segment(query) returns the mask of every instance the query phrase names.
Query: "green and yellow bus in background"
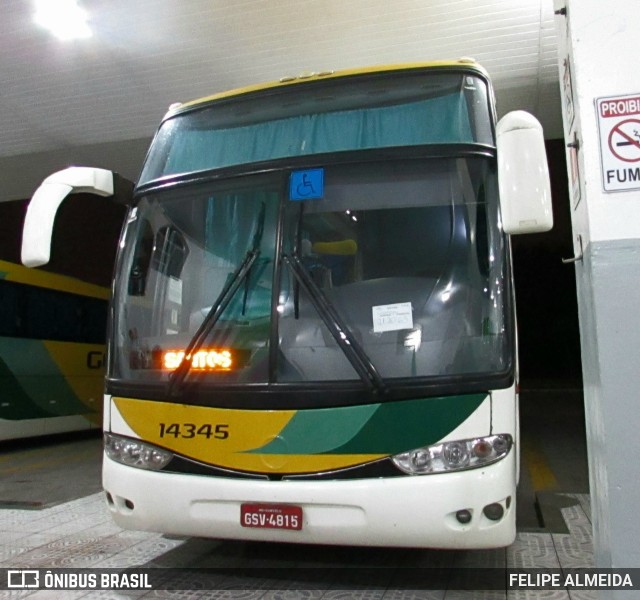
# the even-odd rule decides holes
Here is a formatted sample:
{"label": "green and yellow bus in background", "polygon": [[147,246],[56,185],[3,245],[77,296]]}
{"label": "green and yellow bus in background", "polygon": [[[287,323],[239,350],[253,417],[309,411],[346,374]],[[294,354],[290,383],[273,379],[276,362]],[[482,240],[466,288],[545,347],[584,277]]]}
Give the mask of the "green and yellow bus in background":
{"label": "green and yellow bus in background", "polygon": [[92,206],[90,200],[83,202],[83,209],[100,220],[100,232],[93,231],[96,227],[78,228],[68,215],[61,214],[60,228],[55,244],[56,259],[44,270],[27,269],[20,262],[20,245],[26,201],[0,202],[0,441],[91,429],[101,427],[106,359],[106,329],[111,276],[122,212],[106,204]]}

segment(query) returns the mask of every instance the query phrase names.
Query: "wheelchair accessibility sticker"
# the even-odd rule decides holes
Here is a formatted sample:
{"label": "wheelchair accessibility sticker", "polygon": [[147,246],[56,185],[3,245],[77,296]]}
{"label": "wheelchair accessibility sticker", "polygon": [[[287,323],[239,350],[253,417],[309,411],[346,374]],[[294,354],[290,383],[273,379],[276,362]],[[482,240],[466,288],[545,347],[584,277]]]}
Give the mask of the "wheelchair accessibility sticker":
{"label": "wheelchair accessibility sticker", "polygon": [[322,199],[324,195],[324,168],[311,169],[291,172],[290,183],[289,199],[293,201],[300,201],[316,199]]}

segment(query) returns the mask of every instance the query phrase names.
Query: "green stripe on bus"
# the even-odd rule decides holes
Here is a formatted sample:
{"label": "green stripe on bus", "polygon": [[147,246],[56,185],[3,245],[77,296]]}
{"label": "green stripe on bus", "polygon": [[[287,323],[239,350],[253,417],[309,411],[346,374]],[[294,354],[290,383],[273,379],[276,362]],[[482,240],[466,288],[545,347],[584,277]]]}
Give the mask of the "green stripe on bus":
{"label": "green stripe on bus", "polygon": [[487,397],[487,393],[470,395],[448,396],[383,404],[362,429],[348,442],[343,446],[334,450],[334,453],[353,454],[373,452],[393,454],[411,449],[436,443],[464,422],[481,404]]}
{"label": "green stripe on bus", "polygon": [[[464,422],[486,399],[487,394],[468,395],[439,397],[361,406],[298,411],[277,438],[287,439],[287,454],[395,454],[409,449],[436,443]],[[283,450],[281,440],[277,439],[260,448],[253,449],[251,453],[270,454],[281,454]]]}
{"label": "green stripe on bus", "polygon": [[0,419],[9,420],[17,420],[41,418],[53,416],[45,411],[35,404],[22,388],[17,380],[5,362],[0,357]]}
{"label": "green stripe on bus", "polygon": [[38,416],[63,416],[89,413],[90,409],[81,402],[52,358],[41,340],[35,340],[12,338],[0,338],[0,356],[11,377],[29,399],[31,404],[42,414],[30,414],[19,418],[34,418]]}

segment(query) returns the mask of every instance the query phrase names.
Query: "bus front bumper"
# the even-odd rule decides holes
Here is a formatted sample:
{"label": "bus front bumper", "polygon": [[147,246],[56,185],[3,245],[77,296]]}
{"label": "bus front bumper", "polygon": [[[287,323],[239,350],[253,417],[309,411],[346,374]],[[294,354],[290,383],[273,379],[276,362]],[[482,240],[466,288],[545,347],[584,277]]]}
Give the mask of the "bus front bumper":
{"label": "bus front bumper", "polygon": [[[255,481],[148,471],[121,465],[104,456],[103,481],[110,510],[116,523],[126,529],[153,531],[182,536],[297,543],[470,549],[503,547],[512,543],[515,537],[515,453],[513,449],[504,459],[487,467],[454,473],[389,478],[328,481]],[[250,527],[241,525],[241,504],[290,505],[302,508],[302,528],[298,530]],[[501,504],[503,516],[497,520],[487,517],[485,506]],[[460,511],[467,511],[472,517],[467,524],[456,516]]]}

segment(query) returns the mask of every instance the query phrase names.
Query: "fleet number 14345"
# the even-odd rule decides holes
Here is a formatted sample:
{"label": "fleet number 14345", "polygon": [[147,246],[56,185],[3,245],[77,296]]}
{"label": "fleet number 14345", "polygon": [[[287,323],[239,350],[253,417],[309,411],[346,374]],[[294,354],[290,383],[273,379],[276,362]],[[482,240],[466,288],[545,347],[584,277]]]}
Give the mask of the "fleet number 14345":
{"label": "fleet number 14345", "polygon": [[169,437],[190,439],[199,436],[205,437],[208,439],[213,438],[223,440],[229,437],[229,424],[213,424],[207,423],[203,424],[187,423],[159,423],[159,432],[160,438]]}

